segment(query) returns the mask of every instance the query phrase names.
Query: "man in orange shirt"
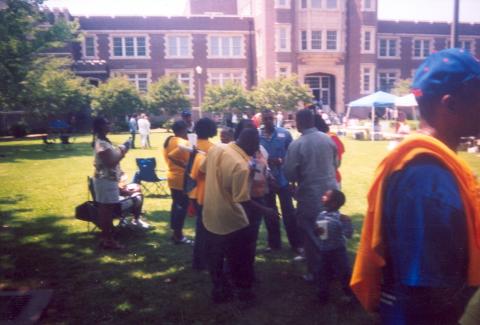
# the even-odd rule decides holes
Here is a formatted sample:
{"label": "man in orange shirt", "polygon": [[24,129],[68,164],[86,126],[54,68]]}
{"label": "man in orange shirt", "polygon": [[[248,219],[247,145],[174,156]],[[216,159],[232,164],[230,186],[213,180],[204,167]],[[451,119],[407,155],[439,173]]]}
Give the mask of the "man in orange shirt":
{"label": "man in orange shirt", "polygon": [[164,144],[164,158],[168,167],[168,171],[167,175],[168,185],[171,191],[172,200],[171,211],[171,221],[170,226],[173,232],[172,241],[176,244],[192,244],[192,241],[183,236],[183,227],[188,206],[188,196],[183,192],[185,167],[188,161],[189,153],[179,149],[179,145],[188,146],[187,135],[188,125],[182,120],[174,122],[172,128],[174,135],[167,138]]}

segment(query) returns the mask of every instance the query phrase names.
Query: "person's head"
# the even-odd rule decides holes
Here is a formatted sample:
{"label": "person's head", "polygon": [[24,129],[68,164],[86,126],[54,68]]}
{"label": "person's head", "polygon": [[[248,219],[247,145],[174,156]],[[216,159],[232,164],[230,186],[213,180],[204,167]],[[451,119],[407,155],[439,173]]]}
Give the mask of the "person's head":
{"label": "person's head", "polygon": [[266,109],[262,111],[262,121],[265,128],[266,129],[272,131],[273,131],[275,127],[274,124],[274,115],[273,111],[269,110],[270,109]]}
{"label": "person's head", "polygon": [[131,118],[136,119],[137,119],[137,114],[135,113],[131,115]]}
{"label": "person's head", "polygon": [[234,132],[232,128],[228,127],[223,127],[220,133],[220,137],[221,143],[223,143],[225,144],[230,142],[234,140]]}
{"label": "person's head", "polygon": [[214,121],[209,118],[204,117],[198,120],[195,125],[194,130],[194,131],[197,135],[199,139],[207,139],[216,136],[217,132],[217,127]]}
{"label": "person's head", "polygon": [[329,131],[330,130],[328,125],[324,120],[319,114],[315,114],[314,118],[315,120],[315,127],[321,132],[328,133]]}
{"label": "person's head", "polygon": [[110,130],[110,124],[108,120],[104,117],[100,116],[94,118],[92,125],[92,131],[95,136],[104,137],[107,135]]}
{"label": "person's head", "polygon": [[344,193],[339,190],[335,189],[331,189],[333,190],[327,190],[323,195],[321,199],[322,203],[328,212],[329,211],[336,211],[340,209],[345,203],[346,199]]}
{"label": "person's head", "polygon": [[140,116],[141,119],[145,119],[147,117],[145,113],[142,113]]}
{"label": "person's head", "polygon": [[296,119],[297,129],[298,129],[300,133],[307,129],[314,127],[314,115],[310,109],[300,109],[296,114]]}
{"label": "person's head", "polygon": [[259,143],[260,141],[258,131],[254,128],[244,128],[241,132],[236,140],[236,143],[247,155],[252,156],[259,150]]}
{"label": "person's head", "polygon": [[172,131],[173,131],[175,136],[178,137],[185,139],[187,139],[188,130],[188,126],[185,121],[181,120],[178,120],[174,122],[172,126]]}
{"label": "person's head", "polygon": [[192,123],[192,113],[188,110],[184,110],[181,115],[183,121],[184,121],[188,124],[186,125],[191,125]]}
{"label": "person's head", "polygon": [[459,49],[446,49],[433,54],[424,61],[417,70],[412,85],[412,91],[416,97],[422,119],[428,125],[436,130],[438,137],[458,141],[463,136],[477,136],[480,132],[480,63],[467,51]]}
{"label": "person's head", "polygon": [[251,128],[256,130],[256,128],[253,122],[254,121],[252,121],[248,119],[243,119],[241,120],[240,120],[235,129],[234,136],[234,140],[237,140],[243,130],[247,128]]}

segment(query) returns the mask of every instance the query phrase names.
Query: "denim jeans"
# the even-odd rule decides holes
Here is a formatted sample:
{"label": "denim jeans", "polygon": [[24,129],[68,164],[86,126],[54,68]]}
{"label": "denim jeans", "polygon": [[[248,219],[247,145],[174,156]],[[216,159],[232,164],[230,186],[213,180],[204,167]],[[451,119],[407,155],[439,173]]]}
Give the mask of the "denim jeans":
{"label": "denim jeans", "polygon": [[[299,232],[295,210],[291,193],[288,187],[281,187],[278,192],[270,192],[265,197],[266,205],[278,211],[276,200],[276,196],[278,195],[280,201],[280,205],[282,213],[282,217],[288,239],[291,247],[295,249],[303,247]],[[274,249],[278,249],[281,248],[281,243],[280,220],[277,218],[269,218],[265,217],[265,223],[267,230],[268,246]]]}
{"label": "denim jeans", "polygon": [[321,299],[327,299],[329,294],[329,284],[334,276],[339,279],[343,290],[346,295],[352,295],[349,285],[351,274],[351,270],[348,259],[346,247],[339,247],[337,249],[319,252],[319,257],[314,274],[318,287],[318,294]]}
{"label": "denim jeans", "polygon": [[182,190],[171,189],[172,202],[171,209],[171,215],[170,226],[173,231],[174,235],[177,239],[181,239],[183,236],[183,228],[187,211],[189,201],[188,196],[184,194]]}

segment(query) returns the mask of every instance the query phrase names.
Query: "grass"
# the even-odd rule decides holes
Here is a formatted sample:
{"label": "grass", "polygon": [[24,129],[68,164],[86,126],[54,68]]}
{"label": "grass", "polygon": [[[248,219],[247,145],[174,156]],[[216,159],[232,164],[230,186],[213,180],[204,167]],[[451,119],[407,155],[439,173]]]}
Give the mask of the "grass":
{"label": "grass", "polygon": [[[371,324],[374,320],[357,306],[345,308],[336,303],[337,294],[331,303],[322,307],[316,303],[314,288],[302,281],[304,265],[291,263],[292,253],[286,248],[278,253],[268,254],[261,251],[265,247],[266,235],[262,226],[256,264],[257,275],[260,281],[256,289],[260,299],[256,307],[247,309],[237,303],[216,306],[211,304],[209,298],[210,283],[208,275],[190,270],[192,247],[174,246],[169,241],[168,223],[170,199],[148,197],[144,206],[150,220],[157,228],[147,233],[123,230],[119,239],[129,247],[123,252],[110,252],[97,249],[96,233],[88,233],[86,224],[73,218],[74,207],[87,199],[86,177],[93,172],[90,137],[84,136],[76,139],[76,143],[66,148],[56,145],[47,148],[38,140],[19,141],[0,144],[0,262],[0,289],[39,288],[54,288],[54,295],[47,312],[41,321],[46,324],[100,323],[131,324],[152,323],[173,324]],[[358,141],[345,139],[346,151],[341,169],[343,177],[343,188],[348,200],[343,212],[352,216],[356,226],[356,234],[350,244],[352,259],[358,242],[363,214],[366,208],[365,196],[376,165],[386,153],[387,142]],[[132,150],[122,164],[123,170],[132,176],[136,169],[134,158],[154,156],[163,167],[161,145],[167,134],[155,133],[152,138],[153,150]],[[475,171],[480,172],[480,158],[476,155],[461,153]],[[185,232],[193,237],[194,219],[188,219]],[[111,136],[114,142],[123,143],[128,134]]]}

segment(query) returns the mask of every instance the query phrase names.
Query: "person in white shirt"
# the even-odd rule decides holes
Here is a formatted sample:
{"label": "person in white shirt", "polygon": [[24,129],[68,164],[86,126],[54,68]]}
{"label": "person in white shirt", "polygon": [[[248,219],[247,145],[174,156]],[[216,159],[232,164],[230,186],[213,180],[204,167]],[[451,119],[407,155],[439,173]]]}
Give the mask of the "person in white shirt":
{"label": "person in white shirt", "polygon": [[150,135],[150,127],[151,125],[146,115],[142,113],[139,118],[137,122],[138,126],[138,131],[140,135],[141,139],[142,150],[143,149],[150,148],[149,133]]}

